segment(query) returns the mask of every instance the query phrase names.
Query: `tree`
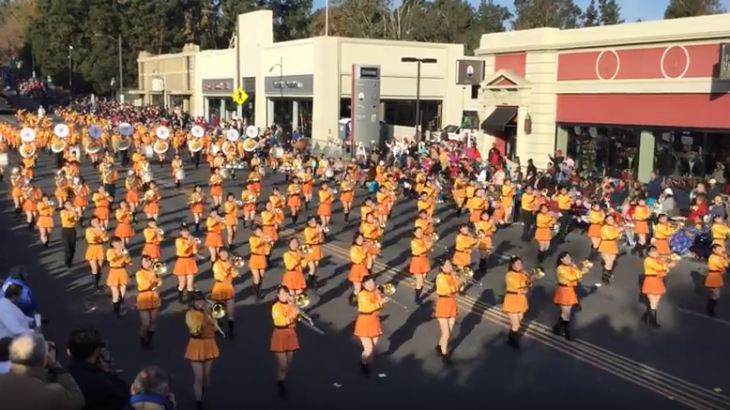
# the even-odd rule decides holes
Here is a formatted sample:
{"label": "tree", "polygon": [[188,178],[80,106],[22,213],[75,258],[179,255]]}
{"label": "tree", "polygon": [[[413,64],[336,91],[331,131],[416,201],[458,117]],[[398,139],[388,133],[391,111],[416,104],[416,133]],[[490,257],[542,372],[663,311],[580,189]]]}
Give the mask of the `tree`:
{"label": "tree", "polygon": [[[236,21],[238,15],[259,10],[265,8],[266,4],[263,0],[222,0],[219,5],[220,12],[215,14],[211,17],[219,16],[217,20],[218,44],[218,48],[228,47],[235,36]],[[241,27],[242,33],[246,28]],[[212,6],[211,10],[216,10]],[[212,23],[217,24],[214,20]]]}
{"label": "tree", "polygon": [[[333,36],[348,37],[348,31],[345,19],[340,8],[329,6],[329,31],[328,35]],[[325,36],[325,8],[323,7],[314,11],[310,20],[309,33],[310,36]]]}
{"label": "tree", "polygon": [[621,6],[617,2],[617,0],[598,0],[598,9],[600,13],[600,24],[605,26],[606,25],[614,25],[623,23],[625,21],[621,17]]}
{"label": "tree", "polygon": [[507,7],[496,4],[491,0],[481,0],[480,3],[475,12],[473,29],[480,34],[503,32],[507,30],[506,26],[506,22],[512,18],[512,14]]}
{"label": "tree", "polygon": [[423,16],[413,28],[412,38],[419,41],[446,43],[460,43],[470,47],[473,40],[470,31],[473,27],[474,17],[474,11],[470,4],[463,0],[435,0],[423,5]]}
{"label": "tree", "polygon": [[312,0],[271,0],[268,5],[273,10],[274,24],[274,33],[275,41],[285,41],[306,38],[309,34],[309,28],[313,3]]}
{"label": "tree", "polygon": [[17,1],[7,2],[0,5],[0,59],[4,60],[17,58],[24,46],[27,36],[28,27],[36,12],[36,5],[35,0],[15,0]]}
{"label": "tree", "polygon": [[670,1],[665,11],[664,18],[669,19],[700,16],[725,13],[725,10],[720,0],[670,0]]}
{"label": "tree", "polygon": [[516,17],[512,27],[516,30],[520,30],[547,27],[561,28],[566,29],[579,27],[582,11],[572,0],[514,0],[514,9]]}
{"label": "tree", "polygon": [[582,16],[583,22],[583,27],[592,27],[600,25],[600,14],[597,8],[596,4],[596,0],[591,0],[589,4],[584,11]]}
{"label": "tree", "polygon": [[386,38],[387,26],[386,20],[389,12],[388,3],[383,0],[337,0],[333,2],[345,26],[342,35],[347,37],[366,38]]}

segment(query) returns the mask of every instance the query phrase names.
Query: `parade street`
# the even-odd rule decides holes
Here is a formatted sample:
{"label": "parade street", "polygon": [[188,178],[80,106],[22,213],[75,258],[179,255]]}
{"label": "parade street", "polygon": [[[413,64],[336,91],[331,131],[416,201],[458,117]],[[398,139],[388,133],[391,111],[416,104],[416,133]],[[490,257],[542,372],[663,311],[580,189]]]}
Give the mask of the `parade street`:
{"label": "parade street", "polygon": [[[444,366],[433,350],[438,337],[437,325],[431,320],[432,304],[414,305],[411,281],[406,275],[415,211],[413,200],[398,201],[382,242],[382,255],[375,267],[379,283],[397,282],[396,304],[387,304],[382,313],[383,333],[370,380],[359,373],[360,345],[351,333],[356,310],[348,304],[349,247],[359,223],[359,208],[348,225],[343,221],[339,203],[334,206],[330,239],[323,249],[324,258],[319,273],[322,283],[313,299],[311,314],[323,335],[303,326],[297,327],[301,348],[296,354],[289,382],[290,398],[285,403],[276,396],[273,359],[269,351],[271,293],[260,303],[255,302],[248,273],[237,279],[236,340],[218,339],[222,356],[214,363],[211,387],[206,392],[206,409],[231,409],[233,405],[270,409],[302,407],[365,409],[394,405],[426,409],[448,406],[553,406],[570,409],[594,405],[707,410],[730,409],[730,371],[722,359],[730,342],[730,298],[720,300],[717,319],[706,318],[703,312],[706,295],[696,287],[703,265],[682,261],[669,273],[667,294],[659,308],[659,331],[640,323],[642,308],[638,298],[638,278],[643,266],[637,256],[620,257],[614,285],[598,287],[601,266],[597,263],[584,279],[581,308],[573,322],[575,341],[568,342],[550,332],[559,312],[552,302],[556,254],[568,249],[576,260],[589,254],[589,240],[575,232],[544,264],[546,275],[532,290],[521,351],[514,351],[505,344],[504,319],[500,311],[506,256],[521,255],[528,267],[536,266],[536,244],[520,242],[521,224],[500,229],[493,238],[496,249],[487,274],[460,299],[460,315],[455,331],[453,366]],[[143,366],[156,363],[173,373],[173,390],[182,409],[190,408],[192,373],[183,355],[188,335],[172,277],[166,280],[161,293],[163,304],[153,352],[139,350],[137,331],[139,321],[133,306],[135,291],[131,286],[122,319],[115,318],[108,296],[94,292],[84,256],[85,245],[80,231],[74,268],[66,270],[56,228],[50,249],[43,248],[24,222],[14,216],[6,183],[2,188],[0,266],[5,273],[15,266],[24,266],[42,313],[51,321],[43,332],[61,345],[73,326],[95,326],[103,333],[121,376],[130,381]],[[207,184],[208,166],[196,170],[186,164],[187,176],[180,191],[175,188],[169,168],[152,167],[162,195],[160,221],[165,233],[162,258],[172,267],[174,238],[181,223],[191,220],[185,199],[194,183]],[[439,243],[433,259],[449,252],[458,224],[468,221],[466,215],[456,217],[447,203],[439,207]],[[53,193],[54,157],[43,152],[33,181],[46,193]],[[281,257],[286,242],[282,239],[276,247],[263,285],[270,290],[281,282]],[[196,287],[207,292],[212,286],[209,261],[200,258]],[[82,161],[82,175],[93,190],[99,185],[98,172]],[[223,190],[239,196],[247,171],[241,171],[236,180],[226,182]],[[272,186],[286,187],[283,175],[266,175],[264,199]],[[245,243],[251,231],[239,228],[240,245],[235,251],[247,258],[249,250]],[[138,233],[129,247],[137,268],[141,245]],[[281,238],[301,232],[303,217],[295,231],[287,219]],[[121,170],[116,192],[124,192],[122,182],[127,170]],[[361,189],[355,202],[358,206],[367,194]],[[18,162],[18,154],[12,153],[11,167]],[[304,213],[316,213],[315,203]]]}

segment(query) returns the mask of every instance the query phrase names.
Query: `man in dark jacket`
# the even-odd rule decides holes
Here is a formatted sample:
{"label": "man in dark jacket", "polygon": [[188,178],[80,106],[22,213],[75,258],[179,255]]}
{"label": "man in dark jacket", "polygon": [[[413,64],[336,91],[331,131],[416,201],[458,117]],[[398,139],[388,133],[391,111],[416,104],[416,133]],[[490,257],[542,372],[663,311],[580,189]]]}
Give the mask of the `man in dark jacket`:
{"label": "man in dark jacket", "polygon": [[78,384],[86,400],[85,410],[117,410],[124,409],[129,401],[130,385],[113,373],[111,367],[112,361],[98,331],[91,329],[81,328],[73,330],[68,340],[67,347],[70,357],[68,369]]}

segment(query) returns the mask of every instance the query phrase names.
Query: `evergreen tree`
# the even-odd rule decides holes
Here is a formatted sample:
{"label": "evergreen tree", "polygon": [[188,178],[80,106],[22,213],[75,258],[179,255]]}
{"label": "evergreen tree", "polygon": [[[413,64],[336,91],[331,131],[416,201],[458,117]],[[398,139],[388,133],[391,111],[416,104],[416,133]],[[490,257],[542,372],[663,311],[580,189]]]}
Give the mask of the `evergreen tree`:
{"label": "evergreen tree", "polygon": [[725,10],[720,0],[670,0],[670,1],[665,11],[664,18],[669,19],[700,16],[725,13]]}

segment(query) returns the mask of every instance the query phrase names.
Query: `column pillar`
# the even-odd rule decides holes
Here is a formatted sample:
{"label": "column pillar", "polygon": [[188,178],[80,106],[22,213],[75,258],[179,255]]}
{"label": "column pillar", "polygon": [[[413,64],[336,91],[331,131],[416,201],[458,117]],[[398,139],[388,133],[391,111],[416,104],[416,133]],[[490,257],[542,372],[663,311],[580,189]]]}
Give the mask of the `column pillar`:
{"label": "column pillar", "polygon": [[643,183],[648,182],[654,166],[655,146],[655,140],[656,138],[652,132],[648,131],[641,131],[640,136],[639,147],[638,180]]}
{"label": "column pillar", "polygon": [[299,102],[296,100],[292,100],[292,126],[293,128],[297,128],[300,126],[299,121]]}

